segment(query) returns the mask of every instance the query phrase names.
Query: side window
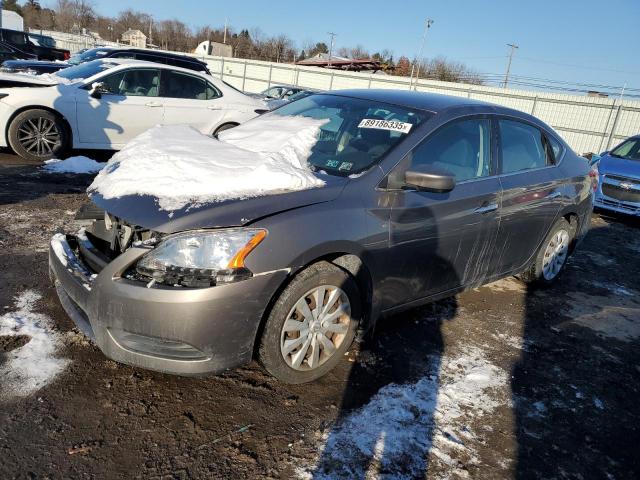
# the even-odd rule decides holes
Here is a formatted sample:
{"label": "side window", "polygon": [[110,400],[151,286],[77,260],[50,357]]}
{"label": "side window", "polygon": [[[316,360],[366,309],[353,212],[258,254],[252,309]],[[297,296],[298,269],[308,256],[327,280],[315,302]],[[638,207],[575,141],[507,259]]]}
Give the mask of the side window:
{"label": "side window", "polygon": [[208,84],[204,79],[183,73],[170,70],[163,71],[162,90],[162,97],[189,99],[206,100],[208,97]]}
{"label": "side window", "polygon": [[211,84],[207,82],[206,91],[206,99],[209,100],[221,97],[222,95],[217,88],[216,88]]}
{"label": "side window", "polygon": [[457,121],[442,128],[419,145],[412,153],[410,168],[419,165],[429,165],[446,170],[454,174],[457,182],[489,176],[491,172],[491,146],[490,121],[486,119],[473,119],[469,120]]}
{"label": "side window", "polygon": [[564,148],[560,142],[550,135],[545,135],[545,137],[549,143],[553,156],[554,163],[557,163],[561,158],[564,151]]}
{"label": "side window", "polygon": [[141,53],[135,53],[135,58],[139,60],[147,61],[159,63],[167,63],[164,58],[153,55]]}
{"label": "side window", "polygon": [[5,39],[9,42],[18,45],[27,45],[28,43],[24,34],[25,33],[13,31],[5,31],[4,34]]}
{"label": "side window", "polygon": [[117,52],[111,55],[108,55],[108,57],[113,58],[134,59],[135,58],[135,54],[128,52],[125,51],[121,52]]}
{"label": "side window", "polygon": [[159,86],[159,71],[151,69],[136,69],[122,71],[108,76],[101,80],[112,94],[128,96],[136,96],[157,97]]}
{"label": "side window", "polygon": [[543,137],[543,133],[538,128],[521,122],[508,120],[499,120],[500,132],[500,142],[502,153],[502,173],[510,173],[544,167],[551,163],[548,158]]}

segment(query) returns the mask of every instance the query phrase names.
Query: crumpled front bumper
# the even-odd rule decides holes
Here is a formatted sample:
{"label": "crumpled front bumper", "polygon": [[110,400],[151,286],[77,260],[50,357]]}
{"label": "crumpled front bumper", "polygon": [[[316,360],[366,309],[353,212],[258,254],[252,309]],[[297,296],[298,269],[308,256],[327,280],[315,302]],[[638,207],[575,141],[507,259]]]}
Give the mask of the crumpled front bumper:
{"label": "crumpled front bumper", "polygon": [[107,357],[122,363],[162,372],[185,375],[217,373],[250,361],[260,320],[272,296],[287,274],[285,270],[256,275],[240,282],[207,288],[184,288],[154,285],[151,289],[141,282],[125,279],[121,275],[147,251],[149,247],[132,247],[103,268],[98,274],[92,273],[72,247],[78,241],[75,237],[58,234],[52,238],[49,253],[49,269],[63,308],[82,331],[91,338]]}

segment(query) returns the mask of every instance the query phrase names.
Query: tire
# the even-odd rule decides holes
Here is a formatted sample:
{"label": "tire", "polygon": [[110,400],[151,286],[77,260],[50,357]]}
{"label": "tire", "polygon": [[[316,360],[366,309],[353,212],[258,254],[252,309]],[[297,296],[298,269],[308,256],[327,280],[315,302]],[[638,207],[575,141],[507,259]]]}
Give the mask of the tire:
{"label": "tire", "polygon": [[239,125],[236,123],[225,123],[217,128],[214,133],[212,137],[217,138],[218,134],[223,131],[234,128],[235,127]]}
{"label": "tire", "polygon": [[532,265],[526,271],[519,275],[519,278],[526,283],[533,284],[548,285],[557,280],[563,270],[570,253],[570,249],[575,233],[575,226],[572,226],[566,219],[562,218],[555,222],[541,246]]}
{"label": "tire", "polygon": [[[282,292],[271,309],[262,333],[258,354],[260,362],[269,373],[284,383],[295,384],[310,382],[319,378],[327,373],[339,363],[353,342],[361,313],[359,292],[355,280],[345,271],[327,262],[319,262],[300,272]],[[323,307],[315,311],[319,303],[314,300],[322,296],[321,306],[327,308],[323,314]],[[305,310],[302,302],[308,306]],[[289,325],[296,325],[293,329]]]}
{"label": "tire", "polygon": [[28,160],[37,161],[42,161],[58,157],[68,149],[70,141],[70,136],[67,128],[61,117],[47,110],[37,109],[31,109],[18,114],[12,121],[8,130],[8,141],[15,153]]}

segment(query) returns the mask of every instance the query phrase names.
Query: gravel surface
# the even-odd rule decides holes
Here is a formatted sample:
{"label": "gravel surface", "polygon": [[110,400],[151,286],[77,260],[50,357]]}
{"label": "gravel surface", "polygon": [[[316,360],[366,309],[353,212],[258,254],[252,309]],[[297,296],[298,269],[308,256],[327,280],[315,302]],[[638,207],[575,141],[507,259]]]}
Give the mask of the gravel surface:
{"label": "gravel surface", "polygon": [[[155,479],[222,478],[394,478],[398,476],[440,478],[640,478],[640,221],[594,215],[591,230],[556,286],[532,291],[512,277],[385,320],[360,346],[353,348],[334,372],[310,385],[286,386],[272,379],[255,363],[216,377],[186,378],[145,371],[111,362],[76,330],[60,306],[47,274],[47,246],[50,235],[72,224],[75,211],[87,200],[83,193],[92,175],[49,174],[7,155],[0,155],[0,436],[0,478],[132,478]],[[52,368],[34,372],[32,358]],[[18,371],[25,379],[19,389],[13,376]]]}

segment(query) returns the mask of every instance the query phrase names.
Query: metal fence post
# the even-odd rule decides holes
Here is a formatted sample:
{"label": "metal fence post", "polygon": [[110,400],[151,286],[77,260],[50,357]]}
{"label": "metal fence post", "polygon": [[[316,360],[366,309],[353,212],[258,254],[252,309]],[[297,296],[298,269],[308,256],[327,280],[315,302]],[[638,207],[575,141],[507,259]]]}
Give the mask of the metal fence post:
{"label": "metal fence post", "polygon": [[538,96],[536,95],[534,98],[531,113],[531,115],[534,115],[535,113],[536,108],[538,100]]}
{"label": "metal fence post", "polygon": [[471,86],[469,86],[467,90],[467,98],[471,98]]}
{"label": "metal fence post", "polygon": [[224,57],[221,57],[221,66],[220,79],[223,80],[224,74]]}
{"label": "metal fence post", "polygon": [[330,80],[329,90],[332,90],[333,86],[334,75],[335,73],[332,69],[331,73]]}
{"label": "metal fence post", "polygon": [[615,109],[616,104],[616,100],[614,99],[610,109],[601,137],[600,146],[599,144],[598,152],[594,153],[599,153],[603,151],[603,146],[605,139],[607,135],[607,129],[610,123],[613,112]]}
{"label": "metal fence post", "polygon": [[247,61],[245,58],[243,72],[242,86],[242,90],[245,91],[246,76],[247,68]]}
{"label": "metal fence post", "polygon": [[368,89],[372,89],[371,88],[373,73],[372,72],[369,76],[368,85]]}
{"label": "metal fence post", "polygon": [[608,138],[606,146],[606,150],[609,150],[617,125],[622,107],[622,106],[621,102],[618,107],[614,121]]}
{"label": "metal fence post", "polygon": [[271,63],[269,66],[268,84],[268,88],[272,87],[271,86],[271,82],[272,74],[273,65]]}
{"label": "metal fence post", "polygon": [[299,71],[300,71],[298,66],[296,66],[295,71],[295,81],[294,85],[297,86],[299,86]]}

